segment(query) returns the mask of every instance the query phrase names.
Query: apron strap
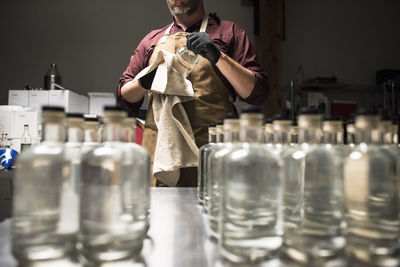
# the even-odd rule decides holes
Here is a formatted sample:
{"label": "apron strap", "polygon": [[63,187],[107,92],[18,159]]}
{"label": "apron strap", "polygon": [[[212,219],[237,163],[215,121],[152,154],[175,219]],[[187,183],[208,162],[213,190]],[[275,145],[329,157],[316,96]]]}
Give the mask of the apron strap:
{"label": "apron strap", "polygon": [[[165,44],[174,24],[173,22],[167,29],[164,34],[161,38],[159,42],[159,44]],[[208,16],[204,16],[199,32],[205,32],[207,28],[208,22]]]}
{"label": "apron strap", "polygon": [[165,44],[169,35],[170,35],[171,30],[174,24],[173,22],[167,29],[162,37],[159,42],[161,44]]}

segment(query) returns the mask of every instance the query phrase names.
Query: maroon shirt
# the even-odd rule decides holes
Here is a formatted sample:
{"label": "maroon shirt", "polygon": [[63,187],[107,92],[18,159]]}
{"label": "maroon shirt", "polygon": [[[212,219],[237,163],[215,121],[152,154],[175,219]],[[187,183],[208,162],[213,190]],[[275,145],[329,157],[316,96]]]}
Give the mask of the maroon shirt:
{"label": "maroon shirt", "polygon": [[[233,22],[229,21],[221,20],[214,14],[210,14],[206,32],[221,51],[240,64],[254,73],[256,78],[256,82],[251,94],[246,98],[242,100],[250,104],[259,105],[263,103],[268,94],[268,79],[259,65],[256,61],[256,56],[253,48],[244,30]],[[121,87],[126,83],[134,79],[135,76],[148,65],[151,56],[155,47],[167,29],[171,25],[168,25],[161,29],[151,31],[140,43],[131,56],[130,63],[120,79],[117,91],[117,98],[119,102],[134,111],[138,111],[143,102],[143,99],[136,103],[131,103],[125,100],[121,95]],[[235,98],[237,95],[233,87],[229,82],[215,66],[214,68],[223,82]],[[199,32],[202,20],[187,28],[186,32]],[[183,29],[178,25],[175,22],[170,33],[171,36],[178,32],[183,32]]]}

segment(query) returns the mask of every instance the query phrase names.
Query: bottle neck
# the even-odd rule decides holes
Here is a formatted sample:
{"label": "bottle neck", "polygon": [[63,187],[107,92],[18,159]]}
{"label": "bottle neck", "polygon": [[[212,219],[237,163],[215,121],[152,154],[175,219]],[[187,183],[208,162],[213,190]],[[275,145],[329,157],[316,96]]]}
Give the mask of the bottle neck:
{"label": "bottle neck", "polygon": [[289,144],[291,142],[289,132],[274,132],[274,137],[273,139],[275,144]]}
{"label": "bottle neck", "polygon": [[209,127],[209,143],[216,143],[217,141],[216,129],[215,127],[211,127],[210,129]]}
{"label": "bottle neck", "polygon": [[358,130],[357,129],[355,138],[357,144],[363,143],[368,144],[383,144],[383,136],[379,131],[375,130]]}
{"label": "bottle neck", "polygon": [[84,132],[84,142],[97,142],[97,133],[96,129],[85,129]]}
{"label": "bottle neck", "polygon": [[124,127],[123,132],[123,141],[127,143],[134,143],[135,141],[135,129],[131,127]]}
{"label": "bottle neck", "polygon": [[262,143],[263,139],[263,115],[261,114],[245,114],[240,117],[240,142],[255,143]]}
{"label": "bottle neck", "polygon": [[109,142],[121,141],[122,140],[123,128],[121,124],[119,123],[113,123],[109,122],[111,123],[106,123],[104,127],[105,138],[104,141]]}
{"label": "bottle neck", "polygon": [[63,142],[64,140],[63,127],[61,123],[52,123],[48,122],[50,123],[44,123],[43,126],[42,135],[43,133],[42,141],[46,141]]}
{"label": "bottle neck", "polygon": [[224,122],[224,142],[226,143],[230,143],[239,142],[240,140],[239,131],[240,133],[240,123],[238,119],[226,119]]}
{"label": "bottle neck", "polygon": [[323,135],[323,143],[328,144],[336,145],[337,144],[343,144],[343,140],[342,135],[341,133],[336,133],[324,132]]}
{"label": "bottle neck", "polygon": [[300,128],[299,131],[298,139],[300,144],[303,143],[315,144],[319,144],[321,140],[321,133],[320,129],[316,128]]}
{"label": "bottle neck", "polygon": [[82,143],[83,139],[83,132],[81,128],[79,127],[69,127],[67,133],[67,142]]}

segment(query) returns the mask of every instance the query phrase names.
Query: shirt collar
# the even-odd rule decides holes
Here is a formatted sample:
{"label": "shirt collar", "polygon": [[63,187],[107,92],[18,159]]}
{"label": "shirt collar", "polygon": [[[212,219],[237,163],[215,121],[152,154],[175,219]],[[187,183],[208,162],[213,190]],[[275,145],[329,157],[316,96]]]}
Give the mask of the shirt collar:
{"label": "shirt collar", "polygon": [[[216,13],[209,13],[209,18],[207,26],[213,25],[220,24],[220,19]],[[188,32],[193,32],[198,29],[200,29],[201,25],[203,19],[202,19],[189,26],[187,29]],[[177,24],[174,17],[172,17],[173,21],[173,26],[178,28],[181,30],[183,30],[181,26]]]}

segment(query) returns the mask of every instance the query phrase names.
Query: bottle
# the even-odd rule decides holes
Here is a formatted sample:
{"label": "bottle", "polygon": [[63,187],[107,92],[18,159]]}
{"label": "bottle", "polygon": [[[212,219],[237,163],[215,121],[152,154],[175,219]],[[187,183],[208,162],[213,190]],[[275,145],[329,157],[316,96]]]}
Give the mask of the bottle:
{"label": "bottle", "polygon": [[44,88],[47,90],[53,90],[58,89],[57,85],[58,86],[62,84],[62,78],[56,64],[52,63],[51,65],[50,63],[50,67],[45,75],[44,80]]}
{"label": "bottle", "polygon": [[1,134],[0,145],[0,149],[5,148],[5,134],[3,133]]}
{"label": "bottle", "polygon": [[175,69],[185,77],[187,77],[192,71],[194,67],[198,60],[198,55],[189,50],[185,47],[181,47],[177,52],[173,59],[172,64],[173,68]]}
{"label": "bottle", "polygon": [[356,130],[354,124],[354,120],[349,120],[346,125],[346,135],[347,145],[348,145],[352,148],[354,148],[356,144],[356,140],[355,136]]}
{"label": "bottle", "polygon": [[150,228],[150,188],[151,183],[150,172],[150,156],[147,150],[135,143],[136,118],[130,115],[123,121],[123,140],[128,150],[127,157],[130,157],[130,161],[134,162],[134,164],[127,164],[123,166],[124,176],[123,174],[122,191],[122,200],[125,213],[134,214],[135,221],[144,221],[146,225],[144,229],[144,236]]}
{"label": "bottle", "polygon": [[208,158],[208,165],[210,177],[208,185],[209,189],[208,190],[209,196],[208,209],[209,235],[219,240],[219,225],[221,188],[223,184],[222,178],[224,173],[223,162],[225,157],[234,147],[235,143],[239,142],[239,116],[235,113],[228,113],[225,117],[222,125],[223,129],[219,129],[220,125],[217,125],[217,134],[223,132],[224,134],[224,143],[218,143],[215,149],[210,154]]}
{"label": "bottle", "polygon": [[339,162],[337,155],[321,144],[321,116],[316,109],[306,109],[300,111],[297,119],[299,127],[299,147],[283,157],[284,163],[284,227],[286,254],[295,261],[305,264],[319,260],[323,261],[339,255],[345,245],[345,240],[342,233],[343,218],[342,195],[340,184],[340,174],[338,170]]}
{"label": "bottle", "polygon": [[64,176],[62,182],[61,196],[60,201],[61,210],[59,228],[60,226],[60,232],[64,234],[68,234],[76,236],[79,230],[79,197],[80,191],[81,169],[82,146],[84,133],[83,132],[83,125],[84,123],[83,114],[79,113],[68,113],[66,120],[66,131],[67,129],[65,148],[65,163],[63,171]]}
{"label": "bottle", "polygon": [[[148,168],[149,158],[143,157],[143,153],[134,153],[132,147],[122,142],[123,122],[127,115],[124,109],[117,107],[104,107],[105,135],[105,141],[102,145],[91,150],[84,155],[82,159],[81,185],[80,228],[79,238],[81,253],[88,260],[93,262],[118,260],[138,255],[142,247],[145,232],[146,222],[138,217],[137,207],[131,205],[134,201],[134,195],[144,190],[150,190],[142,185],[135,188],[139,183],[137,180],[141,174],[149,175],[150,169],[143,170],[142,168]],[[137,200],[144,203],[144,199]]]}
{"label": "bottle", "polygon": [[97,116],[94,117],[90,116],[85,116],[84,119],[84,141],[82,147],[82,154],[83,154],[100,145],[97,136],[99,124]]}
{"label": "bottle", "polygon": [[298,143],[298,125],[297,120],[293,120],[291,125],[290,132],[290,142],[291,146],[296,146]]}
{"label": "bottle", "polygon": [[273,145],[273,132],[272,123],[272,119],[267,119],[264,124],[264,142],[262,143],[269,144]]}
{"label": "bottle", "polygon": [[9,134],[5,133],[4,138],[4,147],[7,148],[11,148],[11,144],[9,138],[8,139],[8,135]]}
{"label": "bottle", "polygon": [[365,110],[358,110],[355,120],[357,146],[352,153],[346,158],[344,173],[345,201],[346,205],[347,241],[346,251],[349,257],[373,266],[385,266],[384,264],[390,262],[394,267],[399,265],[398,255],[399,247],[398,243],[400,230],[399,215],[400,210],[399,205],[399,154],[398,149],[394,152],[391,145],[383,145],[384,135],[379,129],[379,117],[376,113]]}
{"label": "bottle", "polygon": [[30,148],[32,144],[32,141],[31,136],[29,132],[29,125],[25,124],[24,127],[24,131],[21,137],[21,153],[26,150]]}
{"label": "bottle", "polygon": [[61,233],[59,227],[61,215],[60,195],[62,191],[63,169],[65,162],[64,155],[65,149],[62,140],[62,129],[65,116],[64,109],[60,107],[46,107],[42,107],[43,137],[43,142],[25,151],[18,157],[14,182],[13,216],[12,225],[12,251],[15,257],[20,261],[30,261],[45,260],[61,258],[70,254],[75,245],[74,236]]}
{"label": "bottle", "polygon": [[278,251],[282,243],[282,219],[281,215],[282,193],[282,165],[279,156],[266,146],[261,144],[263,137],[263,116],[258,109],[249,108],[242,111],[240,118],[240,138],[241,144],[225,156],[224,163],[223,182],[221,194],[221,235],[220,239],[221,253],[227,259],[234,262],[256,262],[272,256]]}
{"label": "bottle", "polygon": [[224,141],[224,125],[223,121],[218,121],[217,124],[217,129],[216,127],[217,135],[217,143],[223,143]]}
{"label": "bottle", "polygon": [[207,166],[207,157],[214,146],[215,146],[216,142],[216,128],[217,124],[216,123],[212,123],[208,125],[209,141],[209,143],[202,146],[199,150],[198,176],[198,183],[197,192],[198,200],[201,205],[205,205],[205,196],[206,192],[205,187],[206,189],[205,181],[205,177]]}

